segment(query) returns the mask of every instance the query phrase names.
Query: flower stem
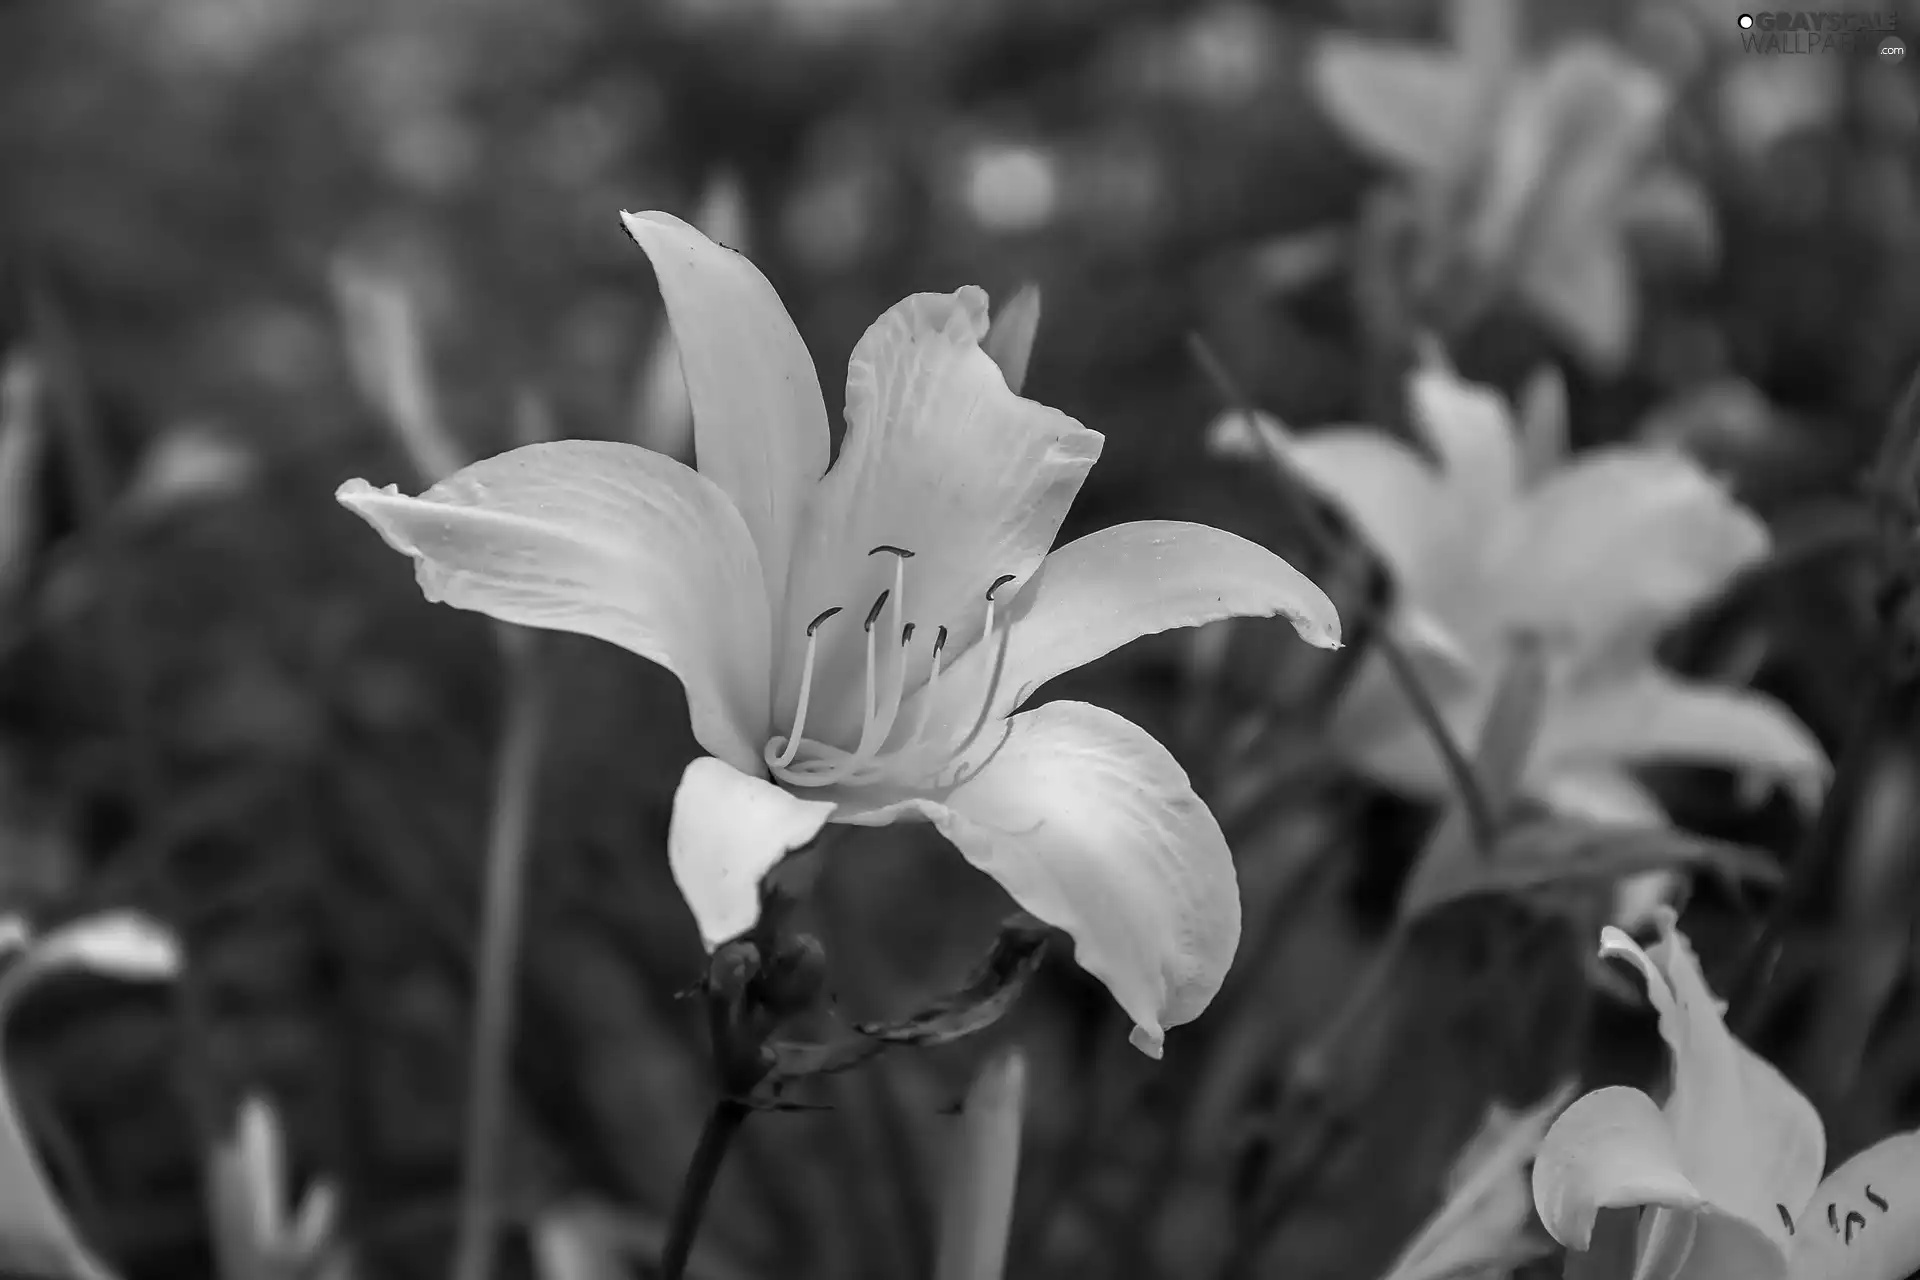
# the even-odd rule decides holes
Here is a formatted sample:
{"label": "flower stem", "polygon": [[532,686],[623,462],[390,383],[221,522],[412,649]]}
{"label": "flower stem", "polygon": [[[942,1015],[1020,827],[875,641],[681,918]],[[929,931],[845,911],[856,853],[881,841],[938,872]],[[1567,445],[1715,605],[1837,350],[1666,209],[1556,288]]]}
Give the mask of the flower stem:
{"label": "flower stem", "polygon": [[723,1097],[715,1102],[709,1113],[684,1179],[661,1256],[661,1280],[683,1280],[691,1253],[710,1195],[727,1152],[750,1112],[750,1106],[736,1099]]}
{"label": "flower stem", "polygon": [[462,1197],[452,1275],[457,1280],[490,1280],[494,1261],[511,1034],[527,859],[539,764],[547,727],[547,686],[537,666],[537,647],[530,636],[502,628],[499,637],[508,675],[508,702],[495,766],[494,797],[487,843],[487,865],[465,1139]]}
{"label": "flower stem", "polygon": [[[1409,656],[1394,636],[1390,620],[1377,627],[1371,639],[1425,731],[1434,744],[1463,807],[1477,848],[1491,849],[1497,829],[1492,806],[1474,768],[1452,734]],[[1310,483],[1298,474],[1294,465],[1259,426],[1251,404],[1221,360],[1198,335],[1188,335],[1195,358],[1233,412],[1244,420],[1249,432],[1267,454],[1275,474],[1295,495],[1306,499],[1309,514],[1301,523],[1318,554],[1332,562],[1340,557],[1342,535],[1365,547],[1375,572],[1384,572],[1384,558],[1358,529],[1337,530],[1325,516],[1312,513],[1322,508]]]}

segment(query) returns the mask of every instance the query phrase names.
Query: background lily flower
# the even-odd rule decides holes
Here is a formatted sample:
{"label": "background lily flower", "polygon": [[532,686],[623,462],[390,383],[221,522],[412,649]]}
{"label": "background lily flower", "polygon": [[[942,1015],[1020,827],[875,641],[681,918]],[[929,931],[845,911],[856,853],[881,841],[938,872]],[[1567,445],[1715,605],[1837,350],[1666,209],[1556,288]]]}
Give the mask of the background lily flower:
{"label": "background lily flower", "polygon": [[1238,942],[1239,904],[1231,859],[1217,824],[1168,752],[1131,722],[1087,703],[1057,702],[1016,714],[1038,686],[1141,635],[1236,615],[1285,615],[1310,643],[1338,644],[1336,611],[1315,584],[1257,544],[1206,526],[1156,521],[1117,526],[1048,551],[1103,438],[1061,413],[1015,395],[979,342],[988,330],[987,296],[977,288],[908,297],[881,317],[854,348],[848,370],[845,440],[830,470],[827,415],[811,357],[769,283],[749,261],[667,214],[625,215],[657,273],[694,412],[698,471],[633,445],[571,440],[521,448],[466,468],[413,499],[354,479],[337,496],[415,562],[427,597],[509,622],[605,638],[669,668],[685,685],[694,735],[712,755],[690,764],[677,791],[668,842],[673,872],[710,949],[755,923],[761,875],[831,821],[868,825],[924,817],[1030,912],[1073,936],[1081,965],[1106,983],[1137,1026],[1133,1042],[1157,1057],[1165,1028],[1197,1016],[1216,990]]}
{"label": "background lily flower", "polygon": [[314,1182],[295,1205],[289,1189],[285,1136],[277,1111],[265,1098],[248,1096],[238,1109],[232,1134],[218,1141],[208,1156],[208,1199],[213,1238],[223,1280],[284,1280],[311,1276],[319,1280],[345,1280],[350,1272],[343,1255],[330,1255],[339,1199],[331,1183]]}
{"label": "background lily flower", "polygon": [[1697,182],[1659,159],[1658,145],[1674,100],[1673,89],[1658,75],[1606,41],[1580,37],[1532,59],[1522,54],[1518,5],[1512,0],[1455,0],[1447,6],[1452,47],[1383,40],[1342,32],[1324,35],[1315,50],[1311,79],[1322,106],[1355,145],[1401,173],[1413,192],[1429,274],[1464,266],[1477,282],[1470,291],[1505,288],[1573,345],[1584,360],[1603,370],[1618,366],[1629,352],[1640,310],[1629,237],[1641,228],[1671,233],[1711,249],[1714,227],[1712,208]]}
{"label": "background lily flower", "polygon": [[[1899,1280],[1920,1264],[1920,1134],[1900,1134],[1866,1150],[1823,1179],[1825,1131],[1812,1105],[1776,1069],[1733,1037],[1670,910],[1659,915],[1660,942],[1644,950],[1616,928],[1603,931],[1601,954],[1627,959],[1643,972],[1672,1060],[1672,1090],[1662,1106],[1641,1090],[1615,1086],[1586,1094],[1569,1106],[1548,1132],[1534,1164],[1535,1205],[1550,1235],[1572,1250],[1608,1254],[1600,1272],[1656,1280]],[[1623,1216],[1601,1219],[1602,1210],[1638,1212],[1637,1227]]]}
{"label": "background lily flower", "polygon": [[[1340,426],[1297,437],[1268,418],[1259,427],[1349,514],[1382,555],[1397,585],[1396,611],[1386,624],[1402,639],[1457,742],[1475,741],[1500,678],[1513,634],[1527,632],[1542,642],[1549,683],[1538,738],[1522,779],[1525,793],[1563,812],[1600,820],[1665,825],[1665,812],[1629,771],[1639,764],[1681,763],[1727,767],[1784,781],[1811,804],[1829,772],[1825,755],[1811,733],[1783,705],[1755,691],[1689,681],[1659,667],[1652,640],[1769,550],[1766,527],[1684,454],[1668,449],[1616,446],[1564,460],[1564,408],[1552,382],[1536,382],[1524,433],[1498,391],[1464,381],[1432,356],[1410,379],[1410,409],[1419,449],[1372,428]],[[1352,765],[1385,787],[1422,798],[1444,798],[1450,785],[1441,757],[1378,655],[1368,656],[1335,713],[1334,738]],[[1261,456],[1242,416],[1229,414],[1214,424],[1213,445],[1231,456]]]}

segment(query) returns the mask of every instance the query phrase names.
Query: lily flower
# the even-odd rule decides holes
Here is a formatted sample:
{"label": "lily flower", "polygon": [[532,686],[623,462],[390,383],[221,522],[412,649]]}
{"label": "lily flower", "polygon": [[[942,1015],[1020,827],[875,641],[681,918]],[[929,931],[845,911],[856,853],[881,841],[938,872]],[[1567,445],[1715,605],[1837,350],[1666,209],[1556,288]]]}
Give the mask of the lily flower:
{"label": "lily flower", "polygon": [[332,1252],[338,1205],[337,1191],[329,1181],[314,1182],[295,1205],[289,1190],[285,1135],[277,1111],[266,1099],[252,1094],[240,1104],[231,1135],[222,1137],[210,1151],[207,1174],[210,1223],[223,1280],[291,1280],[295,1277],[314,1277],[318,1280],[345,1280],[350,1273],[343,1255]]}
{"label": "lily flower", "polygon": [[855,347],[848,367],[845,439],[830,469],[828,419],[812,359],[770,284],[749,261],[667,214],[645,213],[623,219],[655,268],[694,409],[698,471],[636,445],[574,440],[527,446],[472,465],[413,498],[354,479],[337,496],[414,561],[427,597],[507,622],[597,636],[663,665],[683,682],[694,735],[711,755],[689,765],[676,794],[668,841],[672,871],[710,950],[757,921],[761,876],[831,821],[865,826],[924,818],[1028,911],[1073,936],[1081,966],[1104,981],[1136,1024],[1133,1043],[1157,1057],[1165,1028],[1195,1018],[1216,990],[1237,945],[1240,905],[1230,856],[1217,824],[1168,752],[1138,727],[1107,710],[1070,700],[1019,711],[1042,684],[1141,635],[1237,615],[1285,615],[1311,644],[1337,646],[1339,621],[1329,599],[1307,578],[1256,543],[1201,525],[1157,521],[1119,525],[1048,550],[1104,438],[1066,415],[1014,394],[980,343],[989,326],[987,295],[976,287],[910,296],[882,315]]}
{"label": "lily flower", "polygon": [[[1784,781],[1810,805],[1828,776],[1827,758],[1811,732],[1780,703],[1755,691],[1684,679],[1658,666],[1653,639],[1769,552],[1767,527],[1686,456],[1675,449],[1618,445],[1566,458],[1564,389],[1551,376],[1534,381],[1522,426],[1497,390],[1463,381],[1431,350],[1410,380],[1409,399],[1416,446],[1369,427],[1339,426],[1297,436],[1267,417],[1258,428],[1345,511],[1382,556],[1396,586],[1395,609],[1385,624],[1403,645],[1457,743],[1473,742],[1485,720],[1516,633],[1533,635],[1547,660],[1548,687],[1538,737],[1522,778],[1522,793],[1563,813],[1632,825],[1668,825],[1664,810],[1630,772],[1637,764],[1676,763],[1724,767]],[[1353,768],[1392,791],[1434,801],[1450,794],[1445,762],[1384,662],[1376,653],[1363,661],[1334,716],[1334,741]],[[1228,456],[1265,457],[1242,415],[1227,414],[1212,429],[1212,447]]]}
{"label": "lily flower", "polygon": [[1659,916],[1660,942],[1646,950],[1612,927],[1602,933],[1601,955],[1626,959],[1642,971],[1672,1061],[1670,1093],[1662,1105],[1638,1089],[1611,1086],[1575,1100],[1548,1131],[1534,1164],[1535,1205],[1549,1234],[1588,1264],[1581,1274],[1620,1280],[1900,1280],[1920,1265],[1920,1133],[1897,1134],[1858,1154],[1823,1179],[1827,1143],[1819,1116],[1807,1099],[1771,1065],[1732,1036],[1687,940],[1669,910]]}

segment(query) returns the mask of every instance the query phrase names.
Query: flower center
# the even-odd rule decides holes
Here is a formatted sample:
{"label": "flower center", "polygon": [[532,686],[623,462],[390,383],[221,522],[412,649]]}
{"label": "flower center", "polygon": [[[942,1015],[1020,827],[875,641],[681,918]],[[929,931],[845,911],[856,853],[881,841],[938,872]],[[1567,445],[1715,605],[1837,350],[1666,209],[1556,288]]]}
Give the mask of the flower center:
{"label": "flower center", "polygon": [[[927,671],[911,727],[896,736],[913,662],[916,624],[907,618],[906,565],[914,551],[885,544],[871,549],[869,556],[885,553],[895,556],[894,584],[875,597],[863,620],[865,654],[861,727],[857,743],[850,751],[804,736],[814,691],[816,660],[820,629],[844,609],[836,605],[821,612],[806,627],[802,672],[792,730],[767,742],[763,755],[773,775],[789,785],[804,787],[870,783],[888,776],[903,776],[915,770],[930,771],[967,748],[986,724],[1002,665],[1000,653],[987,667],[983,685],[965,705],[977,705],[979,710],[961,740],[952,742],[951,726],[931,740],[927,733],[935,715],[949,637],[948,626],[938,626],[932,638]],[[1004,645],[1004,628],[996,632],[996,595],[1015,575],[999,576],[984,592],[985,608],[979,643]],[[891,616],[883,626],[881,619],[891,605]]]}

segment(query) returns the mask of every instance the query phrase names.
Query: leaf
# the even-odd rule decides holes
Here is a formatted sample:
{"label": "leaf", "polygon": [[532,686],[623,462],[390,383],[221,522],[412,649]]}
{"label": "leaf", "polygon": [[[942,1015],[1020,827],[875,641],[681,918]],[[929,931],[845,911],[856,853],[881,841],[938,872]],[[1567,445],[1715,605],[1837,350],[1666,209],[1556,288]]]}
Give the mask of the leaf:
{"label": "leaf", "polygon": [[1027,1060],[1018,1048],[1008,1048],[988,1060],[978,1072],[963,1104],[961,1126],[942,1201],[935,1280],[1000,1280],[1004,1273],[1016,1189],[1027,1087]]}
{"label": "leaf", "polygon": [[1423,914],[1444,903],[1479,895],[1515,895],[1542,888],[1611,882],[1648,871],[1685,869],[1704,870],[1729,878],[1776,886],[1783,877],[1777,862],[1762,851],[1672,828],[1636,828],[1564,817],[1546,817],[1519,824],[1504,835],[1494,857],[1472,868],[1470,873],[1446,884],[1438,897],[1421,904]]}
{"label": "leaf", "polygon": [[772,1062],[765,1080],[775,1090],[792,1081],[848,1070],[894,1045],[935,1046],[950,1043],[991,1027],[1009,1011],[1037,967],[1052,931],[1024,912],[1005,921],[993,947],[960,988],[903,1020],[855,1024],[852,1033],[814,1043],[773,1038],[766,1046]]}
{"label": "leaf", "polygon": [[[1475,748],[1474,772],[1496,824],[1502,820],[1518,795],[1528,761],[1540,729],[1547,696],[1546,651],[1536,638],[1521,636],[1511,644],[1508,662],[1490,705]],[[1451,887],[1471,875],[1494,851],[1474,848],[1472,827],[1465,806],[1457,800],[1449,805],[1419,858],[1401,898],[1401,919],[1411,920],[1452,896]]]}

